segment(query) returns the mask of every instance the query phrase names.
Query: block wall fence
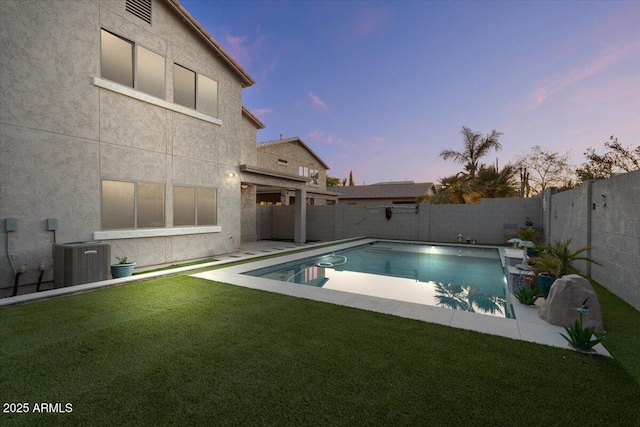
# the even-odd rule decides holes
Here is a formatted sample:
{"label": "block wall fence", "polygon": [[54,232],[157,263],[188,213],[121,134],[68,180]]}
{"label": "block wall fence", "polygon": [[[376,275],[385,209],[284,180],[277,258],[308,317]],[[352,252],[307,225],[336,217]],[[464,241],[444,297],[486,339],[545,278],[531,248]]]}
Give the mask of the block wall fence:
{"label": "block wall fence", "polygon": [[[529,217],[534,223],[534,227],[542,229],[547,242],[572,238],[571,246],[573,250],[586,246],[594,246],[588,255],[602,265],[577,263],[577,267],[636,308],[640,310],[640,170],[604,180],[590,181],[578,188],[561,192],[548,188],[541,197],[504,199],[482,199],[479,205],[440,205],[420,204],[417,208],[392,206],[391,218],[387,220],[384,206],[342,205],[307,206],[307,240],[324,241],[364,236],[368,237],[425,241],[455,242],[462,233],[464,243],[468,239],[475,239],[478,244],[502,244],[515,235],[515,229],[525,227],[525,218]],[[293,239],[294,206],[258,206],[258,239]]]}

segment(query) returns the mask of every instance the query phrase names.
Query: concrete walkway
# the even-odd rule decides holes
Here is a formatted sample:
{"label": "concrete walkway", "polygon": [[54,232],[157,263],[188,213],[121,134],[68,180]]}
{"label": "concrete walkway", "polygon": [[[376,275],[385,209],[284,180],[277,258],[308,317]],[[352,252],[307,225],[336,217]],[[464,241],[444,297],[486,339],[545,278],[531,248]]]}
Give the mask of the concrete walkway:
{"label": "concrete walkway", "polygon": [[[42,284],[43,291],[35,293],[35,285],[20,286],[16,297],[0,297],[0,307],[84,292],[105,287],[115,286],[139,280],[186,272],[198,269],[227,264],[243,260],[262,257],[266,255],[270,255],[291,252],[306,248],[327,244],[327,242],[318,242],[299,244],[289,242],[267,241],[259,241],[257,242],[243,243],[239,251],[232,253],[212,256],[216,261],[198,264],[191,266],[176,268],[156,272],[144,273],[148,271],[169,266],[173,264],[168,264],[137,268],[135,276],[107,280],[80,285],[58,288],[51,288],[52,282]],[[7,289],[6,293],[10,295],[11,289]]]}

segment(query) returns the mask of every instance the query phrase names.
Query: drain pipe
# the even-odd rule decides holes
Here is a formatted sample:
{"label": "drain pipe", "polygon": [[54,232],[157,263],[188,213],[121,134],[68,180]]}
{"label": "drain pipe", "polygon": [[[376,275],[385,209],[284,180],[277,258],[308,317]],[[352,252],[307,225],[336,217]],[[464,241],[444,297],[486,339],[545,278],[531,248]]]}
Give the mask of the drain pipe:
{"label": "drain pipe", "polygon": [[15,278],[12,296],[13,297],[17,295],[18,286],[20,278],[20,276],[26,272],[26,269],[23,265],[18,271],[15,276]]}
{"label": "drain pipe", "polygon": [[9,231],[6,235],[6,250],[8,259],[11,267],[14,274],[18,274],[17,273],[10,250],[10,235]]}
{"label": "drain pipe", "polygon": [[40,265],[39,268],[39,275],[36,288],[36,292],[38,292],[40,291],[41,283],[42,283],[43,275],[45,271],[45,269],[44,265]]}
{"label": "drain pipe", "polygon": [[[592,244],[592,231],[593,215],[593,211],[596,207],[595,203],[592,206],[593,200],[593,191],[592,191],[594,180],[589,180],[586,182],[587,200],[587,217],[586,240],[586,244],[588,248],[586,255],[590,259],[592,255],[591,242]],[[586,274],[591,278],[591,263],[587,261],[586,266]]]}

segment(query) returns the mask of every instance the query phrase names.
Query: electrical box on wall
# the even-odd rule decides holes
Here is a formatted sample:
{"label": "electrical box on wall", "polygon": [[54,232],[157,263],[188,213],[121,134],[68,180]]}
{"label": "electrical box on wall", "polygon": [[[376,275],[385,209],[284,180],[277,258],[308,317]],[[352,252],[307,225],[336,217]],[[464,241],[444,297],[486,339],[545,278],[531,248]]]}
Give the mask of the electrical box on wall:
{"label": "electrical box on wall", "polygon": [[6,226],[6,231],[8,232],[12,232],[17,231],[17,219],[15,218],[8,218],[5,220]]}
{"label": "electrical box on wall", "polygon": [[53,231],[57,230],[57,219],[55,218],[48,218],[47,221],[47,230],[49,231]]}

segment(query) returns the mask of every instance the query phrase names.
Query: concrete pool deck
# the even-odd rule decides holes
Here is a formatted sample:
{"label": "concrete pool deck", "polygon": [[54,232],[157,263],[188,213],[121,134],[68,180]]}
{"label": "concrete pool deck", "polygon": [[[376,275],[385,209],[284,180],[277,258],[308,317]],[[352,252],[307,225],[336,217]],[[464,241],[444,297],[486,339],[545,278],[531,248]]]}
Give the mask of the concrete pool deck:
{"label": "concrete pool deck", "polygon": [[[301,285],[246,275],[242,273],[304,258],[318,256],[326,253],[328,248],[319,248],[300,253],[288,255],[284,254],[280,257],[194,274],[195,277],[227,283],[248,288],[278,293],[290,296],[335,304],[387,314],[422,321],[541,344],[570,349],[569,343],[559,334],[566,333],[563,327],[552,325],[538,317],[539,306],[544,301],[540,299],[537,306],[524,306],[511,296],[515,319],[502,318],[469,312],[356,294],[347,292]],[[376,241],[379,239],[364,239],[337,244],[331,247],[332,252]],[[598,354],[612,357],[601,343],[594,347]]]}
{"label": "concrete pool deck", "polygon": [[[509,319],[462,311],[332,290],[300,285],[245,275],[240,273],[300,259],[321,255],[328,251],[327,247],[313,248],[332,244],[331,251],[339,250],[372,242],[379,239],[351,239],[346,241],[297,244],[289,242],[261,241],[242,244],[240,251],[225,255],[215,256],[216,261],[190,266],[155,272],[136,274],[135,276],[31,293],[0,299],[0,307],[31,302],[44,299],[85,292],[105,287],[121,285],[130,282],[211,267],[273,255],[281,255],[275,258],[222,268],[192,275],[201,278],[271,292],[377,312],[432,323],[567,349],[572,349],[560,334],[565,332],[563,327],[551,325],[538,317],[539,306],[523,306],[511,295],[515,319]],[[598,343],[594,348],[598,354],[611,357],[603,345]],[[304,252],[291,254],[301,249],[310,249]],[[541,298],[537,304],[543,303]]]}

